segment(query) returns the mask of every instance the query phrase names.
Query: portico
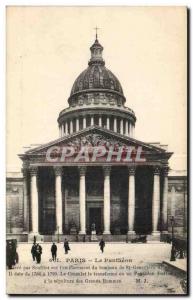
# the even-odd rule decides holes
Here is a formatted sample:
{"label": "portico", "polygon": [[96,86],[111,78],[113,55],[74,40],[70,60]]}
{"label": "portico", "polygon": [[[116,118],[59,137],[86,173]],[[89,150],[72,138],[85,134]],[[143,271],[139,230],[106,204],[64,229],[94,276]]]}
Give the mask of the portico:
{"label": "portico", "polygon": [[[100,159],[94,163],[81,163],[75,164],[68,161],[61,163],[54,162],[52,163],[45,162],[45,151],[47,144],[44,148],[32,150],[22,157],[24,164],[23,170],[26,182],[24,186],[28,189],[25,193],[26,200],[25,217],[25,228],[29,228],[30,235],[51,235],[55,234],[66,235],[72,234],[72,228],[75,228],[77,235],[89,235],[91,231],[91,227],[92,222],[96,222],[97,234],[110,235],[114,236],[118,234],[127,235],[129,239],[138,234],[147,234],[159,237],[161,232],[167,233],[167,196],[168,184],[167,175],[168,167],[166,163],[162,164],[154,159],[154,162],[149,159],[143,164],[135,162],[127,163],[118,162],[101,163]],[[140,215],[142,214],[148,221],[147,226],[142,225]],[[159,151],[159,157],[167,156],[165,151]],[[83,134],[84,142],[89,139],[87,134]],[[98,129],[90,129],[94,133]],[[34,157],[40,157],[34,162]],[[64,138],[63,143],[68,138]],[[74,141],[71,137],[71,143]]]}

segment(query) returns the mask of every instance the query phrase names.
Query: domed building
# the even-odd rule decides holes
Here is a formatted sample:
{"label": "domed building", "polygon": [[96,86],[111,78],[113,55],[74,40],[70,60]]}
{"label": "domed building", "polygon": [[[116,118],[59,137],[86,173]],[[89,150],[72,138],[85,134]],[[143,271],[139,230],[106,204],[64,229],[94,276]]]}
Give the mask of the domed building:
{"label": "domed building", "polygon": [[[105,239],[121,241],[130,240],[140,235],[145,235],[150,239],[158,240],[168,233],[168,219],[171,214],[171,205],[167,202],[173,198],[168,179],[168,161],[173,153],[167,151],[167,146],[159,143],[150,144],[135,139],[134,133],[136,118],[134,111],[124,105],[126,101],[121,84],[118,79],[106,66],[102,55],[103,49],[96,36],[94,44],[90,47],[91,55],[87,68],[78,76],[73,85],[68,100],[69,106],[61,111],[58,116],[59,138],[46,144],[30,149],[19,156],[23,162],[23,173],[22,184],[18,187],[20,195],[20,221],[11,224],[10,218],[11,208],[8,214],[9,234],[17,233],[21,240],[32,240],[34,236],[43,241],[49,241],[66,237],[71,241],[96,239],[104,235]],[[9,188],[12,193],[14,184],[10,182]]]}

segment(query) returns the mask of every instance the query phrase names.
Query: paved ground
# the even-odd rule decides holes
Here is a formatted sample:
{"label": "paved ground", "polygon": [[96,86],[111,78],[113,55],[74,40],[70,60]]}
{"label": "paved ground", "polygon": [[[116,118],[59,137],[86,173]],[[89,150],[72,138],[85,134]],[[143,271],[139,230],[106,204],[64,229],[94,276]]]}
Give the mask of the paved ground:
{"label": "paved ground", "polygon": [[99,250],[98,243],[74,243],[70,244],[71,251],[65,256],[62,244],[57,244],[58,248],[58,262],[50,261],[51,255],[50,251],[51,243],[42,244],[43,249],[42,260],[40,265],[33,262],[30,251],[32,244],[18,244],[19,264],[12,270],[7,270],[7,293],[42,294],[44,293],[59,294],[120,294],[183,294],[181,283],[184,275],[164,264],[162,262],[170,257],[170,249],[171,245],[165,244],[139,244],[107,243],[103,254]]}
{"label": "paved ground", "polygon": [[166,264],[184,272],[187,272],[187,259],[185,258],[183,259],[176,259],[176,261],[165,260],[164,263],[166,263]]}

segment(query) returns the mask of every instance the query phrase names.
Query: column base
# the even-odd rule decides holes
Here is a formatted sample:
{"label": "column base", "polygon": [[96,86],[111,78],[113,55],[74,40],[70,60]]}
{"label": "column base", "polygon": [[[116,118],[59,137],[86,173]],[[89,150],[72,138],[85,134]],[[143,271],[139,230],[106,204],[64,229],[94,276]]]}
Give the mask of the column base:
{"label": "column base", "polygon": [[170,243],[171,242],[171,238],[169,232],[166,230],[165,230],[161,232],[160,236],[160,240],[163,242]]}
{"label": "column base", "polygon": [[135,231],[128,231],[127,234],[128,235],[134,234],[135,236]]}
{"label": "column base", "polygon": [[28,242],[34,242],[34,235],[36,239],[36,243],[37,242],[43,241],[43,236],[41,235],[37,232],[30,232],[28,236]]}
{"label": "column base", "polygon": [[152,231],[152,236],[160,236],[160,232],[158,231]]}
{"label": "column base", "polygon": [[109,231],[105,231],[104,230],[103,235],[111,235],[111,232]]}
{"label": "column base", "polygon": [[86,235],[86,232],[84,231],[79,231],[79,233],[77,234],[82,235]]}
{"label": "column base", "polygon": [[128,231],[127,233],[126,240],[127,242],[131,241],[136,238],[136,234],[135,231]]}

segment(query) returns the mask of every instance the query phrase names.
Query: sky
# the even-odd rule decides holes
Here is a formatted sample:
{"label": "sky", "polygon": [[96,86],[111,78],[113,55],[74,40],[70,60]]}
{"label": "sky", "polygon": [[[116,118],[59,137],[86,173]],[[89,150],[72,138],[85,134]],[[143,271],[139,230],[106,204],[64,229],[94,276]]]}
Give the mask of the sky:
{"label": "sky", "polygon": [[74,82],[77,77],[87,66],[90,55],[90,47],[94,41],[96,25],[100,28],[98,32],[99,41],[104,47],[103,56],[107,68],[111,70],[119,80],[122,86],[124,94],[127,100],[125,105],[134,110],[137,118],[135,132],[135,138],[145,142],[160,142],[168,145],[168,150],[174,153],[170,161],[170,167],[174,170],[186,170],[187,92],[186,8],[180,7],[63,7],[21,7],[7,7],[7,24],[6,28],[7,40],[6,96],[7,142],[7,172],[20,171],[22,166],[18,154],[24,152],[23,146],[46,143],[59,137],[57,119],[60,111],[68,106],[67,100]]}

